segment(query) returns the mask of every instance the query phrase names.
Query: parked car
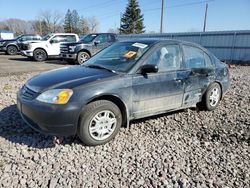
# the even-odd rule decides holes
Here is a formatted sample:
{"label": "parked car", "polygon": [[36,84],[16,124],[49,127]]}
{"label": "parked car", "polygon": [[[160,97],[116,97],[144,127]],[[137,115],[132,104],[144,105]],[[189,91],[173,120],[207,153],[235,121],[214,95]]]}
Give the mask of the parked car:
{"label": "parked car", "polygon": [[42,40],[38,41],[34,41],[25,43],[21,52],[22,55],[28,57],[28,58],[32,58],[37,61],[44,61],[48,58],[58,58],[60,54],[60,44],[63,43],[71,42],[75,42],[79,41],[79,37],[77,34],[69,33],[55,33],[53,34],[49,34],[45,36]]}
{"label": "parked car", "polygon": [[0,43],[0,51],[6,52],[9,55],[16,55],[20,50],[22,42],[29,41],[34,41],[41,40],[41,36],[32,34],[24,34],[26,35],[21,35],[15,38],[16,39],[1,40]]}
{"label": "parked car", "polygon": [[229,72],[227,65],[221,62],[212,54],[201,46],[191,43],[172,40],[148,40],[138,40],[119,42],[113,44],[100,52],[81,65],[72,67],[64,68],[43,73],[32,78],[21,88],[17,95],[17,106],[24,121],[36,130],[54,135],[78,135],[84,144],[89,145],[96,145],[103,144],[114,138],[122,125],[127,125],[131,120],[191,107],[198,106],[207,110],[213,110],[218,106],[220,101],[230,85]]}
{"label": "parked car", "polygon": [[96,33],[92,34],[89,34],[84,37],[78,42],[77,43],[73,43],[61,44],[61,49],[60,54],[61,58],[71,63],[72,62],[78,62],[76,63],[81,64],[83,63],[92,56],[94,55],[101,50],[108,46],[117,41],[117,37],[116,34],[110,33]]}

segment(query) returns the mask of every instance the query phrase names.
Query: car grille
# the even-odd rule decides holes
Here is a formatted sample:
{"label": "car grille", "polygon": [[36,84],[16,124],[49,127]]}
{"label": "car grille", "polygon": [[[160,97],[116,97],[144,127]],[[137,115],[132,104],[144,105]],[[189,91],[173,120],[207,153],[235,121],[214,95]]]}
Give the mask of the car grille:
{"label": "car grille", "polygon": [[26,86],[23,86],[21,90],[21,95],[23,99],[30,100],[34,99],[37,95],[38,93],[32,90]]}
{"label": "car grille", "polygon": [[65,54],[63,53],[68,53],[68,46],[66,45],[61,45],[60,48],[60,53]]}

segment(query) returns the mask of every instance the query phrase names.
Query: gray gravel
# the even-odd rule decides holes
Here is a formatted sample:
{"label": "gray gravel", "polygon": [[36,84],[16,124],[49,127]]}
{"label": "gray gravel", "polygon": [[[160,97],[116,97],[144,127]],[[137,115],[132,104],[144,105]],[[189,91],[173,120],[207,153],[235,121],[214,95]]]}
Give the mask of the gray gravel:
{"label": "gray gravel", "polygon": [[221,103],[218,109],[212,112],[200,111],[190,109],[133,122],[130,129],[122,129],[115,139],[106,145],[91,147],[83,146],[77,138],[64,138],[61,144],[54,144],[53,137],[45,136],[34,131],[21,120],[16,108],[16,92],[26,80],[35,74],[14,75],[6,77],[0,77],[0,127],[0,187],[117,187],[219,187],[250,187],[250,84],[250,67],[238,67],[231,69],[232,85],[230,90]]}

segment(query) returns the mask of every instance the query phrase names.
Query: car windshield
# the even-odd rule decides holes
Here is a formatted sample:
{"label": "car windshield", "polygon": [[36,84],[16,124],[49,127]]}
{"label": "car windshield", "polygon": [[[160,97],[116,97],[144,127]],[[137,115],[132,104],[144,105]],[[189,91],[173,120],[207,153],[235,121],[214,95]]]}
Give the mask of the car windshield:
{"label": "car windshield", "polygon": [[91,58],[82,65],[85,66],[96,68],[102,68],[114,71],[115,72],[123,72],[125,73],[129,71],[129,70],[145,52],[149,49],[150,45],[149,44],[133,42],[119,42],[121,43],[116,43],[106,48]]}
{"label": "car windshield", "polygon": [[44,41],[47,41],[52,35],[53,34],[49,34],[45,36],[40,40]]}
{"label": "car windshield", "polygon": [[89,43],[93,41],[98,35],[94,34],[91,34],[84,36],[80,41],[84,43]]}
{"label": "car windshield", "polygon": [[23,36],[21,35],[18,36],[13,39],[16,40],[17,40],[21,38]]}

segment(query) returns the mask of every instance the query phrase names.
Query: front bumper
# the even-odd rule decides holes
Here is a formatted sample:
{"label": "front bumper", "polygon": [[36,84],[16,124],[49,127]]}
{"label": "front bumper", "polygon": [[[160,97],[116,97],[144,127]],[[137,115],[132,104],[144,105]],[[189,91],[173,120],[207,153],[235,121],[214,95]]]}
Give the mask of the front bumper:
{"label": "front bumper", "polygon": [[19,91],[17,95],[17,107],[20,113],[22,118],[30,127],[39,132],[51,135],[60,136],[68,136],[75,135],[77,130],[78,119],[80,110],[80,108],[77,103],[72,103],[64,105],[56,105],[43,103],[35,100],[35,99],[31,100],[27,100],[22,98]]}
{"label": "front bumper", "polygon": [[77,54],[72,54],[68,53],[70,54],[60,54],[60,58],[65,59],[72,60],[76,60],[77,56]]}
{"label": "front bumper", "polygon": [[24,56],[29,57],[33,57],[33,51],[32,51],[24,50],[26,51],[21,51],[21,55]]}
{"label": "front bumper", "polygon": [[7,51],[7,48],[4,46],[0,46],[0,51]]}

